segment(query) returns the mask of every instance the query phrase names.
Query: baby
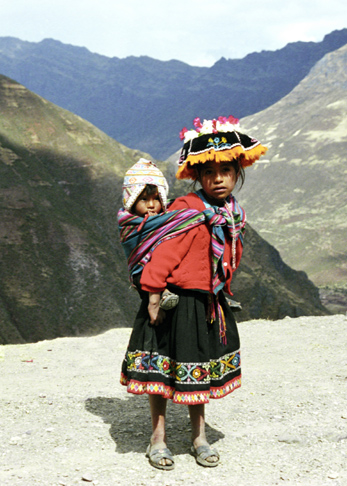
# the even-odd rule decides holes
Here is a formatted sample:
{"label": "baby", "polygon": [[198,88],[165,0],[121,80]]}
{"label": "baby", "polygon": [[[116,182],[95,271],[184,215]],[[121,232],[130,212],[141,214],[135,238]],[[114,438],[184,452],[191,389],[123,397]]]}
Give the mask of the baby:
{"label": "baby", "polygon": [[[126,173],[123,184],[123,206],[125,210],[139,217],[144,218],[144,223],[149,217],[157,215],[166,211],[167,200],[167,196],[169,189],[168,184],[163,174],[154,163],[148,160],[141,158],[138,162],[131,167]],[[164,310],[170,310],[178,304],[179,296],[165,289],[162,294],[160,302],[160,307]],[[135,286],[139,288],[140,275],[136,274]],[[139,232],[142,230],[139,226]]]}

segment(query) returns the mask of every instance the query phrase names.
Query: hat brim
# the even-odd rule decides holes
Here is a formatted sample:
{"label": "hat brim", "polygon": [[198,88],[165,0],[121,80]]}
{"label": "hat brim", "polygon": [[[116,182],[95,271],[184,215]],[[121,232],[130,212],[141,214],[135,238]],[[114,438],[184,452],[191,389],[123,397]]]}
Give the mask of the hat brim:
{"label": "hat brim", "polygon": [[[235,131],[227,133],[220,132],[216,134],[209,134],[198,137],[184,144],[181,154],[178,170],[176,174],[176,179],[189,179],[196,180],[198,176],[196,168],[196,164],[203,164],[210,161],[214,161],[218,163],[228,162],[238,158],[240,165],[244,168],[250,166],[266,153],[267,148],[255,139]],[[212,143],[219,138],[223,139],[224,143]]]}

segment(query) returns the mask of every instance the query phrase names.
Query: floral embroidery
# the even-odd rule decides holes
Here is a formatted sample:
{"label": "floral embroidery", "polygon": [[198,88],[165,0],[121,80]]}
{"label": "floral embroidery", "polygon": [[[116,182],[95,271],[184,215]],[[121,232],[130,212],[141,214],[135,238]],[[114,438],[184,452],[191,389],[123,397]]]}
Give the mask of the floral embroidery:
{"label": "floral embroidery", "polygon": [[209,138],[206,147],[209,148],[214,148],[215,150],[228,148],[231,147],[231,143],[227,143],[227,139],[224,137],[218,138],[220,137],[215,137],[213,138]]}
{"label": "floral embroidery", "polygon": [[222,380],[228,373],[235,372],[240,366],[240,351],[228,354],[216,360],[212,360],[208,363],[178,363],[168,357],[162,356],[155,354],[152,355],[148,352],[137,351],[133,352],[128,351],[126,355],[127,370],[131,372],[133,371],[142,373],[155,372],[161,374],[166,377],[169,377],[182,384],[205,383],[213,383],[214,380]]}

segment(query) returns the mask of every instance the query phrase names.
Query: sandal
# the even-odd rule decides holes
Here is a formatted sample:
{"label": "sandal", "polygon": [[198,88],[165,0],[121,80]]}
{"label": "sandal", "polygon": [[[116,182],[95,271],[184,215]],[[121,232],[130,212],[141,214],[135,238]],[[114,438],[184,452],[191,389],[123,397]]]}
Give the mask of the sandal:
{"label": "sandal", "polygon": [[[216,449],[212,448],[208,445],[203,445],[196,448],[192,445],[191,450],[192,455],[195,457],[197,463],[205,467],[215,467],[219,464],[220,458],[218,451]],[[213,456],[217,457],[217,461],[213,462],[207,460],[207,458],[211,457]]]}
{"label": "sandal", "polygon": [[163,293],[159,303],[159,307],[164,310],[169,310],[173,308],[177,305],[179,300],[179,296],[167,290],[163,292]]}
{"label": "sandal", "polygon": [[[167,448],[159,449],[155,449],[151,450],[151,444],[149,444],[147,448],[146,455],[149,459],[150,464],[154,467],[160,469],[166,470],[170,470],[174,469],[175,466],[173,457],[171,451]],[[173,463],[162,465],[164,464],[160,464],[160,460],[162,460],[163,459],[167,459],[171,461]]]}

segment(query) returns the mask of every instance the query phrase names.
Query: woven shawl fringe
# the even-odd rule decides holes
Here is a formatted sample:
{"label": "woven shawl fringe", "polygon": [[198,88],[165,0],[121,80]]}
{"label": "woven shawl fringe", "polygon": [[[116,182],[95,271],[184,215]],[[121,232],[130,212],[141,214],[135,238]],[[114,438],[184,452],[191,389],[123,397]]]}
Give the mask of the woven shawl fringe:
{"label": "woven shawl fringe", "polygon": [[212,324],[218,320],[219,328],[219,333],[220,341],[223,345],[227,345],[226,330],[226,324],[224,312],[219,302],[219,295],[209,294],[208,307],[208,314],[207,318],[210,322]]}

